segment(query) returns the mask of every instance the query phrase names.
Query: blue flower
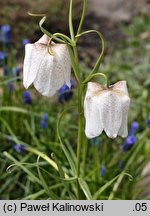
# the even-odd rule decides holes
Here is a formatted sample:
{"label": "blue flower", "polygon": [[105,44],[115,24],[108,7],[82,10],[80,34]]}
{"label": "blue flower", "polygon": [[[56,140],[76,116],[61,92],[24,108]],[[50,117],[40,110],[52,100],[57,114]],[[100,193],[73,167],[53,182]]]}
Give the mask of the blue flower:
{"label": "blue flower", "polygon": [[5,24],[7,25],[2,25],[1,28],[1,38],[2,42],[8,46],[9,46],[11,37],[11,28],[9,24]]}
{"label": "blue flower", "polygon": [[130,135],[134,135],[135,133],[139,127],[139,123],[135,121],[134,121],[131,126],[131,128],[129,134]]}
{"label": "blue flower", "polygon": [[48,114],[44,113],[42,117],[41,123],[41,127],[44,129],[46,129],[48,126]]}
{"label": "blue flower", "polygon": [[121,147],[121,148],[123,151],[127,151],[130,150],[137,141],[137,137],[135,135],[136,132],[139,127],[139,123],[135,121],[133,123],[132,121],[131,128],[129,134],[129,135],[124,142]]}
{"label": "blue flower", "polygon": [[14,90],[14,86],[13,82],[9,82],[8,85],[8,89],[9,93],[11,93],[12,94]]}
{"label": "blue flower", "polygon": [[150,126],[150,116],[147,120],[147,124],[149,128]]}
{"label": "blue flower", "polygon": [[106,166],[104,165],[101,166],[100,174],[103,178],[106,172]]}
{"label": "blue flower", "polygon": [[48,119],[48,114],[46,113],[44,113],[42,119],[43,117],[43,120],[47,121]]}
{"label": "blue flower", "polygon": [[48,125],[47,122],[48,121],[41,120],[41,127],[44,129],[46,129]]}
{"label": "blue flower", "polygon": [[8,56],[7,52],[0,51],[0,65],[1,67],[4,62],[6,63],[7,62],[7,58]]}
{"label": "blue flower", "polygon": [[25,146],[21,144],[14,144],[13,147],[14,150],[19,153],[24,153],[26,150]]}
{"label": "blue flower", "polygon": [[29,39],[25,38],[22,40],[22,45],[24,46],[29,43],[30,43]]}
{"label": "blue flower", "polygon": [[18,77],[17,80],[18,82],[21,81],[20,75],[21,71],[21,68],[17,66],[18,67],[13,67],[12,70],[12,76],[14,77]]}
{"label": "blue flower", "polygon": [[7,65],[4,67],[4,76],[7,77],[9,73],[9,69]]}
{"label": "blue flower", "polygon": [[76,86],[75,85],[73,80],[70,80],[71,86],[70,88],[65,84],[59,89],[58,94],[58,101],[61,103],[67,102],[68,101],[72,98],[73,94],[73,93],[72,89]]}
{"label": "blue flower", "polygon": [[29,91],[24,91],[23,94],[23,100],[24,104],[31,104],[32,102],[31,92]]}
{"label": "blue flower", "polygon": [[128,136],[124,143],[123,142],[122,149],[123,151],[127,151],[131,149],[137,141],[137,139],[135,135],[130,135],[132,136]]}

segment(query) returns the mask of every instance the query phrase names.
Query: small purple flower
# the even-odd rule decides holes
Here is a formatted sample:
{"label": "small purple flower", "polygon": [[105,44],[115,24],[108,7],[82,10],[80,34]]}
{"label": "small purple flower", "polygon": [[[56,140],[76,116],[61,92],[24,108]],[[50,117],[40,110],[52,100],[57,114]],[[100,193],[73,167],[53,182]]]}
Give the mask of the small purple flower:
{"label": "small purple flower", "polygon": [[3,62],[7,62],[7,60],[8,54],[6,52],[0,51],[0,65],[1,67]]}
{"label": "small purple flower", "polygon": [[14,90],[14,86],[13,82],[9,82],[8,85],[8,89],[9,93],[11,93],[12,94]]}
{"label": "small purple flower", "polygon": [[131,126],[130,133],[129,131],[129,136],[132,135],[134,135],[137,130],[139,127],[139,123],[135,121],[134,121]]}
{"label": "small purple flower", "polygon": [[104,165],[101,166],[100,174],[103,178],[106,172],[106,166]]}
{"label": "small purple flower", "polygon": [[26,150],[25,146],[21,144],[14,144],[13,147],[14,150],[19,153],[24,153]]}
{"label": "small purple flower", "polygon": [[149,128],[150,126],[150,116],[147,120],[147,124]]}
{"label": "small purple flower", "polygon": [[58,101],[61,103],[67,102],[68,101],[72,98],[73,94],[73,93],[72,89],[76,86],[75,85],[73,80],[70,80],[71,86],[70,88],[65,84],[59,89],[58,94]]}
{"label": "small purple flower", "polygon": [[122,149],[123,151],[127,151],[131,149],[137,141],[137,139],[135,135],[130,135],[132,136],[128,136],[124,143],[123,142]]}
{"label": "small purple flower", "polygon": [[41,127],[44,129],[46,129],[48,125],[47,122],[48,121],[41,120]]}
{"label": "small purple flower", "polygon": [[11,38],[11,28],[9,24],[5,24],[7,25],[2,25],[1,28],[1,38],[2,42],[8,46],[9,46]]}
{"label": "small purple flower", "polygon": [[20,78],[21,68],[17,66],[18,67],[13,67],[12,70],[12,76],[14,77],[18,77],[17,80],[18,83],[21,79]]}
{"label": "small purple flower", "polygon": [[7,65],[4,67],[4,76],[7,77],[9,73],[9,69]]}
{"label": "small purple flower", "polygon": [[43,118],[44,121],[47,121],[48,119],[48,114],[46,113],[44,113],[42,118]]}
{"label": "small purple flower", "polygon": [[30,43],[29,39],[25,38],[22,40],[22,45],[24,46],[29,43]]}
{"label": "small purple flower", "polygon": [[136,132],[139,127],[139,123],[135,121],[133,121],[131,125],[131,129],[130,130],[129,135],[124,142],[121,147],[121,148],[123,151],[127,151],[130,150],[137,141],[137,137],[135,135]]}
{"label": "small purple flower", "polygon": [[16,67],[16,75],[18,78],[17,77],[17,82],[21,81],[20,75],[21,73],[21,68],[20,67]]}
{"label": "small purple flower", "polygon": [[25,105],[30,104],[32,103],[32,99],[31,92],[29,91],[24,91],[23,94],[23,100],[24,104],[27,104]]}
{"label": "small purple flower", "polygon": [[48,114],[44,113],[42,117],[41,123],[41,127],[44,129],[46,129],[48,126]]}

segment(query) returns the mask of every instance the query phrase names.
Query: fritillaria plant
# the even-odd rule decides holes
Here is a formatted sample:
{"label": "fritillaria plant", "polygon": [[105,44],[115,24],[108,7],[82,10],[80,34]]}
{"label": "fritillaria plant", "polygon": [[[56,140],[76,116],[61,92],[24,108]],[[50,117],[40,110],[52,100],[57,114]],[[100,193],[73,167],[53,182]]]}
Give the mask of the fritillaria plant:
{"label": "fritillaria plant", "polygon": [[[65,172],[64,175],[65,180],[76,180],[76,198],[80,200],[80,191],[82,189],[87,199],[92,199],[86,183],[82,178],[80,171],[81,157],[81,149],[85,139],[86,139],[85,134],[88,139],[99,136],[102,132],[104,130],[109,138],[116,138],[118,134],[123,137],[127,136],[127,119],[130,100],[125,80],[121,81],[113,85],[108,87],[107,78],[105,74],[99,72],[102,59],[104,54],[105,46],[104,38],[101,33],[95,30],[90,30],[82,32],[82,26],[85,18],[86,6],[86,0],[83,1],[83,9],[82,14],[78,28],[76,33],[74,30],[72,18],[73,2],[74,1],[70,0],[69,19],[69,23],[70,37],[61,33],[52,34],[43,27],[46,17],[44,14],[29,14],[35,16],[43,16],[39,23],[43,36],[36,43],[32,44],[28,43],[25,47],[24,71],[23,80],[24,86],[27,88],[33,83],[36,89],[43,95],[52,97],[64,83],[70,87],[71,71],[71,67],[72,67],[74,75],[77,81],[78,87],[78,103],[77,107],[78,111],[78,127],[77,150],[77,163],[74,165],[67,153],[67,150],[61,138],[59,131],[59,124],[63,114],[58,121],[57,130],[58,136],[63,150],[69,162],[75,176],[70,178]],[[77,46],[79,38],[87,34],[90,34],[95,33],[99,36],[101,44],[101,52],[94,67],[86,78],[83,76],[79,62]],[[55,162],[49,158],[39,153],[40,156],[45,158],[56,170],[60,171],[60,167],[55,160]],[[105,79],[105,83],[103,86],[96,82],[95,79],[100,76]],[[85,89],[87,85],[87,91],[85,96]],[[94,82],[91,81],[94,77]],[[85,126],[84,123],[84,116],[85,118]],[[83,132],[85,127],[85,133]],[[55,158],[53,154],[53,159]]]}

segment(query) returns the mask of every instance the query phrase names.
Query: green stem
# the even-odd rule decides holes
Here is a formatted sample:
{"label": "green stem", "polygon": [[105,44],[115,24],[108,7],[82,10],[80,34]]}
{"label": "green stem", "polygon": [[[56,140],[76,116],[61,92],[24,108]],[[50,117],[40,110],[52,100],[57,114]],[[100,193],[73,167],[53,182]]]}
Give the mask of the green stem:
{"label": "green stem", "polygon": [[86,165],[87,159],[86,161],[87,157],[88,143],[87,139],[84,139],[83,142],[82,155],[82,171],[84,177],[85,175]]}
{"label": "green stem", "polygon": [[70,0],[69,14],[69,27],[71,39],[74,43],[75,40],[74,31],[73,26],[72,15],[73,1],[74,0]]}
{"label": "green stem", "polygon": [[81,74],[79,63],[77,47],[76,46],[76,42],[74,48],[73,46],[73,51],[75,60],[76,68],[77,71],[76,71],[78,78],[79,85],[78,88],[78,132],[77,149],[77,199],[80,199],[80,185],[79,181],[80,175],[80,168],[81,152],[82,136],[82,130],[83,126],[82,121],[82,109],[83,111],[82,104],[82,100],[83,88]]}
{"label": "green stem", "polygon": [[83,24],[85,17],[86,10],[87,0],[84,0],[82,13],[81,18],[77,32],[77,35],[80,34]]}
{"label": "green stem", "polygon": [[[82,138],[83,138],[82,135],[83,135],[82,130],[83,127],[82,114],[83,116],[82,111],[82,87],[83,86],[79,85],[78,94],[78,116],[79,114],[78,121],[78,133],[77,148],[77,178],[79,179],[80,177],[80,168],[81,154]],[[77,196],[79,200],[80,198],[80,190],[79,181],[77,183]]]}

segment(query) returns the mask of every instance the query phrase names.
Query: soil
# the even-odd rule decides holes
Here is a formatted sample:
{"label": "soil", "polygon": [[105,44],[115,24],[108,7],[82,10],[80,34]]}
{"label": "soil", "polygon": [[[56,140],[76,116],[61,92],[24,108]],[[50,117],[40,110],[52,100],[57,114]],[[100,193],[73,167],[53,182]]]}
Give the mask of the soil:
{"label": "soil", "polygon": [[[105,55],[109,55],[114,47],[119,48],[124,41],[126,37],[121,31],[121,27],[119,23],[113,22],[109,19],[104,17],[97,17],[94,13],[90,13],[86,18],[84,23],[83,30],[84,31],[91,29],[93,29],[97,30],[101,32],[105,39],[106,47],[105,51]],[[100,53],[101,49],[101,43],[99,38],[97,34],[93,33],[92,33],[82,37],[79,41],[80,49],[79,55],[81,60],[85,59],[84,60],[85,64],[86,63],[85,67],[93,67],[97,58]]]}
{"label": "soil", "polygon": [[94,12],[95,15],[99,17],[105,17],[112,20],[114,22],[118,22],[122,21],[129,22],[132,18],[134,16],[138,14],[139,13],[147,13],[148,15],[150,8],[150,0],[87,0],[89,6],[89,10],[93,12]]}
{"label": "soil", "polygon": [[[106,48],[105,55],[110,54],[113,48],[119,48],[123,44],[126,37],[121,30],[121,25],[123,24],[128,25],[131,21],[133,17],[139,14],[149,14],[150,8],[150,0],[130,0],[132,1],[124,0],[87,0],[88,6],[88,14],[85,20],[84,26],[84,30],[93,29],[100,31],[103,35],[105,39],[106,43]],[[99,38],[95,33],[85,37],[80,40],[80,58],[83,59],[87,66],[93,67],[97,58],[100,53],[100,49],[99,42],[100,44]]]}
{"label": "soil", "polygon": [[[125,35],[121,32],[120,27],[120,23],[124,23],[129,24],[132,18],[132,17],[139,13],[146,13],[146,11],[149,11],[150,4],[150,0],[133,0],[129,1],[125,0],[87,0],[88,10],[86,18],[84,23],[83,30],[95,29],[101,32],[105,39],[107,45],[106,49],[105,54],[111,53],[112,47],[116,47],[120,46],[125,39]],[[16,0],[14,2],[14,7],[16,7],[16,13],[10,11],[10,8],[12,8],[12,5],[10,5],[11,0],[7,0],[3,6],[3,7],[7,5],[9,9],[10,19],[14,23],[16,23],[17,27],[13,27],[13,38],[12,42],[16,45],[15,40],[19,41],[21,37],[21,33],[18,31],[24,32],[28,32],[28,36],[33,43],[39,36],[41,34],[37,25],[34,25],[32,29],[32,22],[29,26],[24,24],[27,23],[27,19],[32,19],[27,16],[25,12],[28,8],[29,1],[22,0],[24,1]],[[99,38],[96,34],[90,34],[81,38],[79,42],[80,47],[79,50],[80,51],[79,56],[82,61],[83,58],[87,67],[94,65],[95,61],[98,56],[100,52],[101,47],[100,43]],[[47,29],[53,29],[53,31],[66,33],[69,26],[64,26],[65,21],[61,22],[59,15],[58,20],[47,22],[48,23]],[[76,6],[78,13],[76,13],[76,18],[74,22],[75,26],[77,27],[79,19],[78,21],[77,17],[79,17],[81,6],[81,0],[76,1]],[[19,19],[20,20],[19,24],[14,21]],[[54,1],[56,0],[48,0],[48,2]],[[24,11],[23,15],[19,11]],[[15,13],[16,17],[17,18],[13,18],[13,17]],[[19,10],[19,6],[23,9]],[[30,27],[29,32],[27,29]],[[65,16],[61,19],[63,20]],[[16,5],[19,5],[17,8]],[[23,7],[21,7],[23,3]],[[21,27],[18,25],[22,25]],[[57,1],[60,2],[60,0]],[[38,30],[35,30],[37,28]],[[24,31],[21,30],[24,29]]]}

